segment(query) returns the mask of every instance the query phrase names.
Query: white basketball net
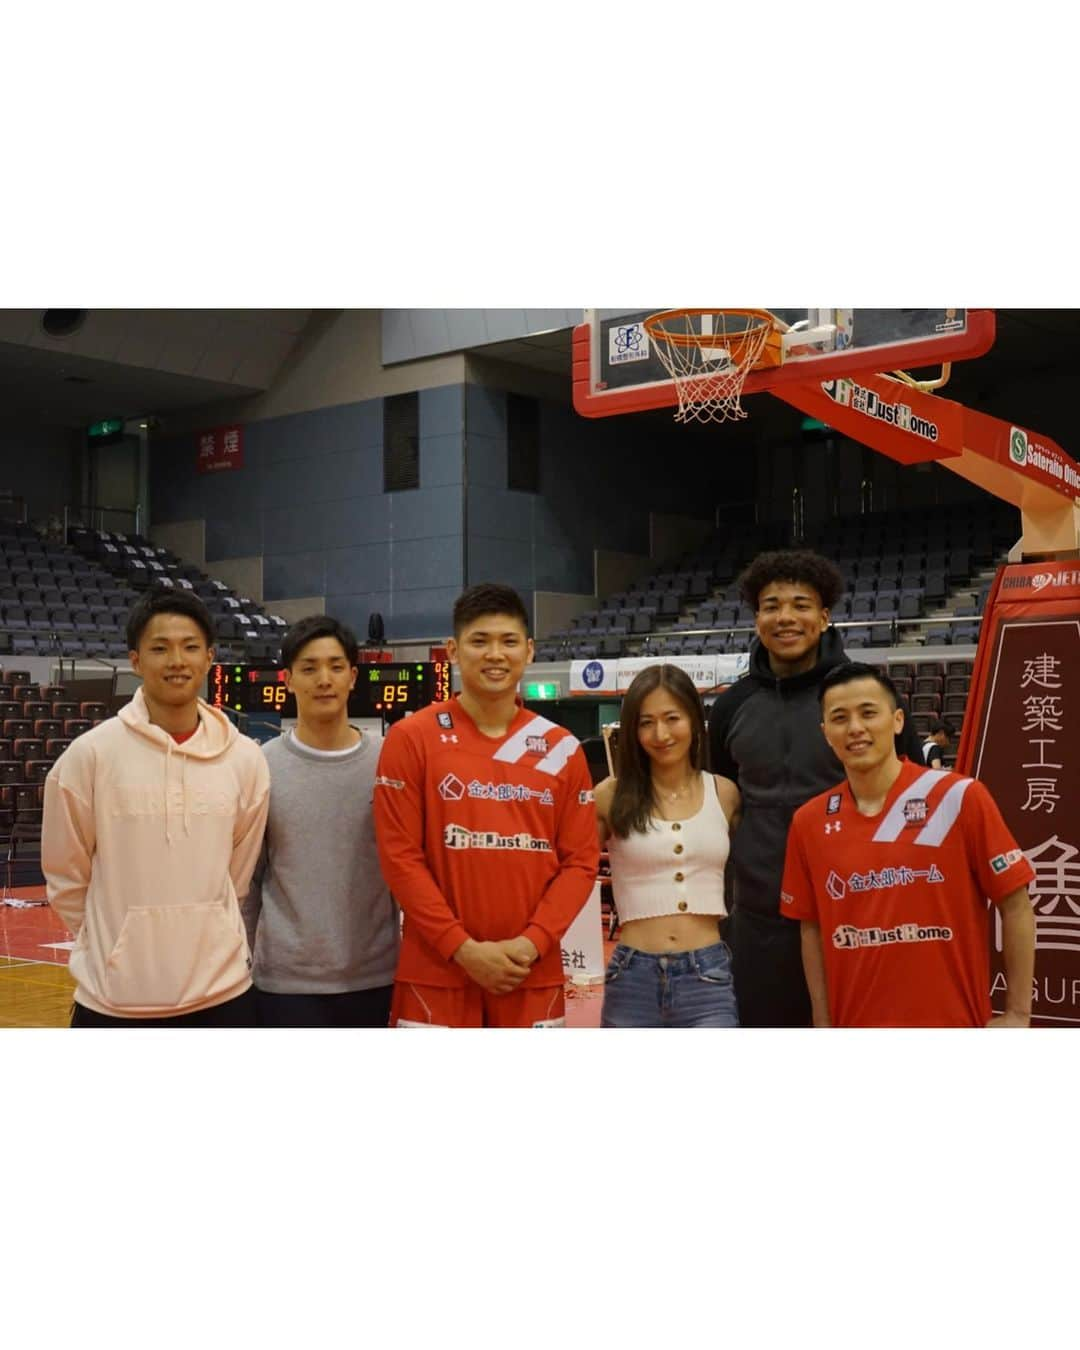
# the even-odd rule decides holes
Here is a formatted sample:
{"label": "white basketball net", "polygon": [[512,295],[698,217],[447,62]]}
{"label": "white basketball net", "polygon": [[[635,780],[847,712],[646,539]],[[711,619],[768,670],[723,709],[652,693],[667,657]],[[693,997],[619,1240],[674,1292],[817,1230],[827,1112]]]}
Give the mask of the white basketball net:
{"label": "white basketball net", "polygon": [[[716,312],[688,318],[679,314],[669,320],[663,315],[655,316],[647,322],[653,349],[672,379],[678,395],[676,422],[722,423],[747,417],[740,400],[746,377],[764,350],[771,326],[766,320],[739,313]],[[700,319],[700,331],[690,329]]]}

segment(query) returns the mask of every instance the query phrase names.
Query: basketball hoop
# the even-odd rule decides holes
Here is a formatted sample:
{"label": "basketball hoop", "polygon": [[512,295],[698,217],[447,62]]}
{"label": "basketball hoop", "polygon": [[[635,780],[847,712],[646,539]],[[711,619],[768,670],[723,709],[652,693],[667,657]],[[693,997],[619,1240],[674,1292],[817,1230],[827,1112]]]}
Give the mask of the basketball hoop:
{"label": "basketball hoop", "polygon": [[671,309],[649,316],[643,324],[656,354],[673,381],[678,397],[677,422],[721,422],[746,418],[739,399],[749,372],[756,367],[780,365],[783,361],[782,334],[784,326],[769,311],[758,309]]}

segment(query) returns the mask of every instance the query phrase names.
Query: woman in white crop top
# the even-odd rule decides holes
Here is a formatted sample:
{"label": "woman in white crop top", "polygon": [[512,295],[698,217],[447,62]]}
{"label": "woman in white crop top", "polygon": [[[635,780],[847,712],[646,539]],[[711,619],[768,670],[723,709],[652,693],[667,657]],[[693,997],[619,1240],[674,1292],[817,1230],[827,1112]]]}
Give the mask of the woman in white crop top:
{"label": "woman in white crop top", "polygon": [[608,847],[615,904],[621,921],[621,939],[607,968],[601,1025],[612,1027],[738,1026],[728,947],[719,939],[719,921],[724,915],[724,871],[741,801],[738,787],[731,780],[704,772],[708,742],[701,700],[690,678],[677,666],[661,664],[642,669],[629,687],[621,708],[616,775],[596,787],[596,807],[601,845]]}

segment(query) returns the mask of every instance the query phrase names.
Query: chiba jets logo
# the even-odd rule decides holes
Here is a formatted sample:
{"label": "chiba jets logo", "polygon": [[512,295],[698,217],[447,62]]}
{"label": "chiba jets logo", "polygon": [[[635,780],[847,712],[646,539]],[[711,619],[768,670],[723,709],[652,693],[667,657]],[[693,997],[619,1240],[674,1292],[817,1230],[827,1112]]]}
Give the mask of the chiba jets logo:
{"label": "chiba jets logo", "polygon": [[907,826],[911,826],[924,824],[927,818],[928,810],[926,799],[922,798],[910,798],[904,803],[903,814]]}

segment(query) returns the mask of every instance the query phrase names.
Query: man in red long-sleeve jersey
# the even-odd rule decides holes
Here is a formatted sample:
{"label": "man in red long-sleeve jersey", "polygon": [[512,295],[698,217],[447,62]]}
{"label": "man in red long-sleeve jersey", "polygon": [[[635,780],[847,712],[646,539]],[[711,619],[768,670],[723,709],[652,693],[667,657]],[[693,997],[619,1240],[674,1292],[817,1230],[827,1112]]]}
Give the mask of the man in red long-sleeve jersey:
{"label": "man in red long-sleeve jersey", "polygon": [[456,601],[448,651],[460,674],[461,694],[401,720],[389,730],[380,758],[374,793],[377,843],[384,876],[405,918],[391,1017],[392,1026],[563,1026],[564,1004],[560,940],[591,892],[599,861],[591,778],[582,749],[573,734],[524,708],[516,693],[522,674],[533,655],[526,610],[515,590],[487,583],[469,588]]}

